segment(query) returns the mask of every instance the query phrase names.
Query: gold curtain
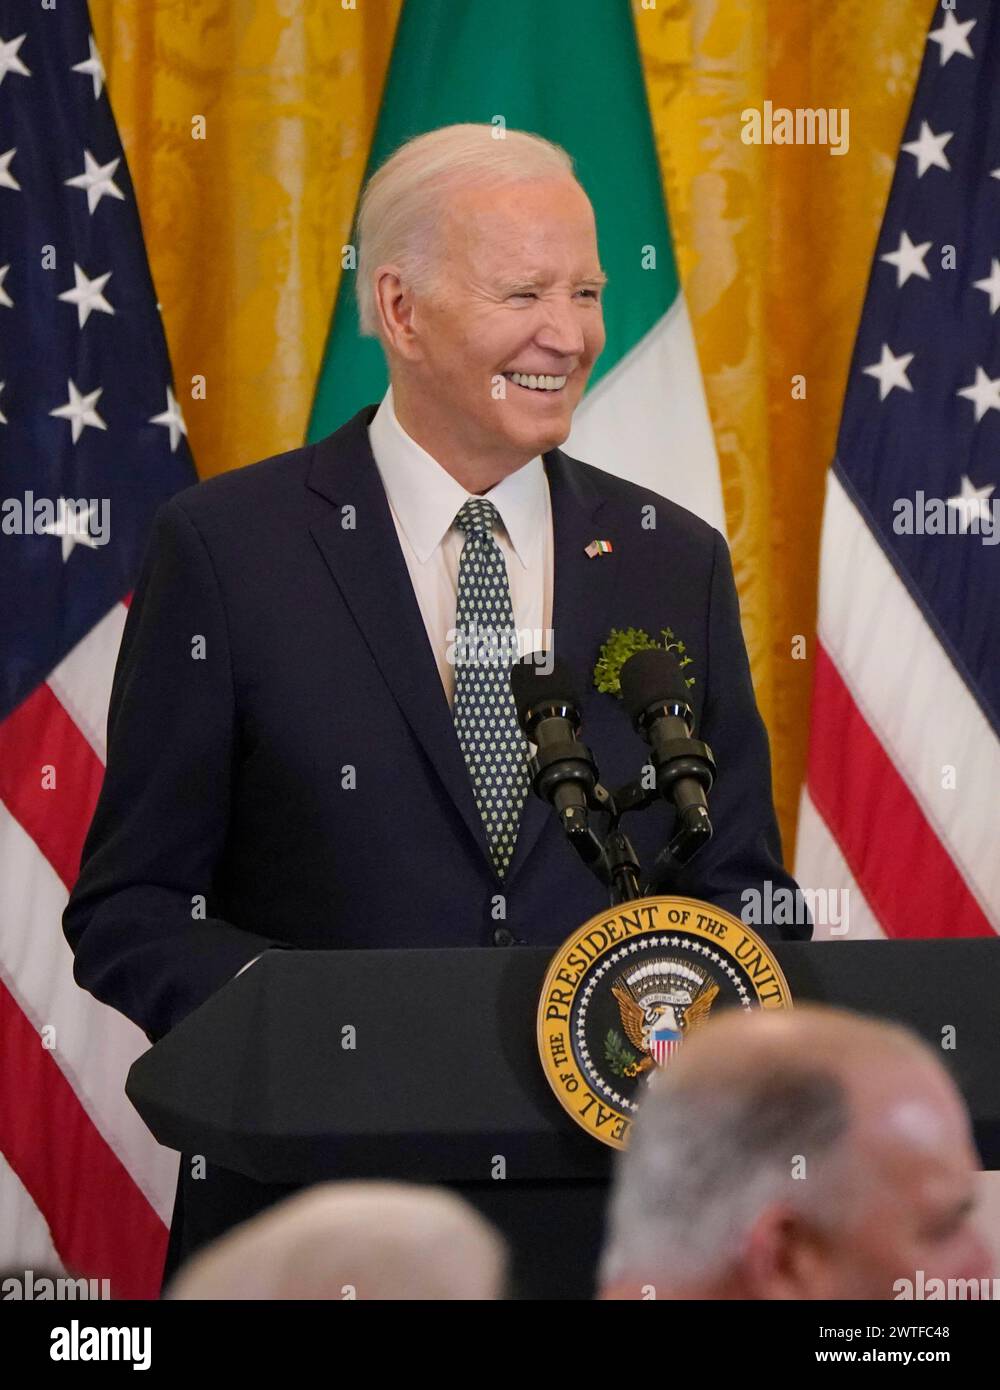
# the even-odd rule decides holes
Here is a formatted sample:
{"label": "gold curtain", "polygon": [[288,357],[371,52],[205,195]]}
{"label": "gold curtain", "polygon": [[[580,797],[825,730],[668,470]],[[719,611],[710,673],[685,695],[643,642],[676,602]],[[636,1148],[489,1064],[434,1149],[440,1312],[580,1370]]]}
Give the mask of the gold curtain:
{"label": "gold curtain", "polygon": [[[797,808],[807,749],[820,523],[826,470],[833,457],[851,352],[884,209],[935,0],[659,0],[652,9],[634,6],[663,175],[719,453],[728,528],[757,695],[770,732],[777,807],[787,862],[792,865]],[[744,145],[739,113],[767,100],[784,108],[847,108],[850,120],[849,153],[837,157],[821,146]],[[793,398],[792,378],[805,377],[805,399]],[[796,659],[796,637],[805,638],[805,659]]]}
{"label": "gold curtain", "polygon": [[[339,0],[91,0],[90,11],[117,122],[136,189],[154,281],[161,303],[174,372],[199,474],[206,477],[301,444],[340,274],[340,248],[348,239],[391,50],[401,0],[359,1],[357,10],[344,10]],[[190,399],[192,376],[205,377],[205,399]]]}
{"label": "gold curtain", "polygon": [[[833,451],[854,334],[899,143],[935,0],[632,0],[667,196],[717,440],[730,538],[758,697],[771,734],[776,801],[789,863],[805,757],[823,483]],[[94,28],[136,190],[177,382],[199,472],[205,477],[301,443],[323,346],[400,8],[400,0],[358,0],[355,10],[327,0],[89,0]],[[848,108],[850,151],[841,158],[820,147],[744,145],[740,113],[767,100],[784,107]],[[188,399],[194,376],[205,377],[205,399]],[[792,396],[796,376],[805,378],[805,399]],[[796,658],[795,638],[805,638],[805,660]]]}

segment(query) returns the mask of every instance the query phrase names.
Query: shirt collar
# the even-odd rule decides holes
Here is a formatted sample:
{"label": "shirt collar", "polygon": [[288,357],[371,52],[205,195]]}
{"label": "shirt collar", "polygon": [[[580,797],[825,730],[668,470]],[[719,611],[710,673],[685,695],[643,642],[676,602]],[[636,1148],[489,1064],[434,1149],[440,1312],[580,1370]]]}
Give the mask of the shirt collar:
{"label": "shirt collar", "polygon": [[[373,455],[394,513],[420,563],[425,563],[439,546],[469,494],[435,459],[404,431],[395,414],[391,383],[368,428]],[[547,516],[547,479],[540,454],[484,494],[496,507],[520,563],[527,568],[539,530]]]}

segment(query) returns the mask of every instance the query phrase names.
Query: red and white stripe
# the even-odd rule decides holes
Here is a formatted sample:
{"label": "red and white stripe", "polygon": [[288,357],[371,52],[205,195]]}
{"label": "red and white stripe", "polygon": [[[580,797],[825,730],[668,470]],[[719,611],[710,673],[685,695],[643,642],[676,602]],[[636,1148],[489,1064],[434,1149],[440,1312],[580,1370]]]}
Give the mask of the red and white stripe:
{"label": "red and white stripe", "polygon": [[[1000,741],[912,596],[834,472],[828,478],[821,551],[819,619],[808,770],[800,808],[796,876],[802,888],[849,891],[848,938],[978,936],[1000,932],[1000,859],[996,847],[996,801],[1000,778]],[[821,921],[815,937],[832,935]]]}
{"label": "red and white stripe", "polygon": [[[106,720],[112,676],[127,609],[119,603],[52,672],[48,679],[0,725],[0,1115],[0,1262],[7,1268],[59,1266],[80,1276],[109,1279],[115,1297],[154,1298],[158,1293],[179,1158],[156,1143],[125,1096],[124,1082],[130,1064],[149,1044],[140,1029],[74,984],[72,954],[62,932],[61,915],[79,868],[81,850],[103,776]],[[54,769],[55,788],[44,789],[44,768]]]}
{"label": "red and white stripe", "polygon": [[650,1044],[650,1051],[657,1065],[662,1067],[668,1063],[681,1045],[682,1039],[668,1039],[654,1038]]}

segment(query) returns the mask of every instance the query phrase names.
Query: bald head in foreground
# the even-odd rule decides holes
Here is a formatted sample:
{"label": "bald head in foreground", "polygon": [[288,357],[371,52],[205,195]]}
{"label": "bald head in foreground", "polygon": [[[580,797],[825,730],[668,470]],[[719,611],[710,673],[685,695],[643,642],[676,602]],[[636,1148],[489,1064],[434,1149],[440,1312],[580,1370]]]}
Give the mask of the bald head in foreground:
{"label": "bald head in foreground", "polygon": [[902,1027],[836,1009],[803,1007],[788,1013],[728,1011],[692,1038],[652,1083],[615,1176],[601,1276],[603,1298],[892,1299],[895,1283],[922,1270],[928,1278],[982,1278],[991,1276],[991,1256],[971,1220],[978,1163],[964,1101],[932,1049]]}
{"label": "bald head in foreground", "polygon": [[326,1183],[300,1192],[246,1222],[191,1258],[164,1295],[171,1300],[454,1300],[493,1300],[503,1298],[508,1259],[505,1244],[494,1228],[460,1198],[444,1189],[384,1182]]}

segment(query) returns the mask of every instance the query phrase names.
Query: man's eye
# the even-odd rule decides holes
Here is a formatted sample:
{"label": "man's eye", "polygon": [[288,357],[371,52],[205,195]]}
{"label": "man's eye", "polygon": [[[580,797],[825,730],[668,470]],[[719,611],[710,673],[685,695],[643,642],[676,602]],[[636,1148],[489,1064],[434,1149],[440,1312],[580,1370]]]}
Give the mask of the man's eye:
{"label": "man's eye", "polygon": [[[595,301],[599,299],[599,290],[588,288],[583,288],[576,293],[591,297]],[[537,298],[535,292],[524,292],[514,292],[508,297],[513,298]]]}

